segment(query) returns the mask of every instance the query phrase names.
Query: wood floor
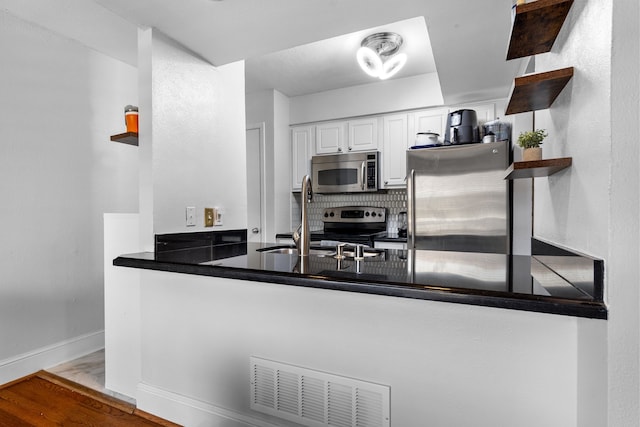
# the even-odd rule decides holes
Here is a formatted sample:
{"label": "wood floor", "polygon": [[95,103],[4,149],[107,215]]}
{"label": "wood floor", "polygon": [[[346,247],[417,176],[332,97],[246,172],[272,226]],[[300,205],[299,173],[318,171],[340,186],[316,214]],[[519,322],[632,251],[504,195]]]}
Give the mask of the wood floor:
{"label": "wood floor", "polygon": [[154,427],[158,426],[173,427],[178,425],[136,409],[134,405],[109,396],[45,371],[41,371],[30,376],[12,382],[0,387],[0,426],[20,427],[75,426]]}

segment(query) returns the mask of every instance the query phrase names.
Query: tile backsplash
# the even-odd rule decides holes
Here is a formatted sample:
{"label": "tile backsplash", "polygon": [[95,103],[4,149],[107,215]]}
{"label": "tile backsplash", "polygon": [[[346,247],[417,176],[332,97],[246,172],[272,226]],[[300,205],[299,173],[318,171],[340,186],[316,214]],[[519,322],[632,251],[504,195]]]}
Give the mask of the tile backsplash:
{"label": "tile backsplash", "polygon": [[[322,215],[325,208],[345,206],[364,206],[387,207],[387,231],[391,234],[396,234],[398,230],[398,213],[407,210],[406,193],[405,189],[400,190],[390,190],[385,193],[364,193],[342,194],[314,194],[312,203],[309,206],[309,216],[310,228],[313,230],[319,230],[323,229]],[[293,230],[299,225],[301,217],[301,193],[292,193],[293,200],[292,207],[292,220],[291,229]]]}

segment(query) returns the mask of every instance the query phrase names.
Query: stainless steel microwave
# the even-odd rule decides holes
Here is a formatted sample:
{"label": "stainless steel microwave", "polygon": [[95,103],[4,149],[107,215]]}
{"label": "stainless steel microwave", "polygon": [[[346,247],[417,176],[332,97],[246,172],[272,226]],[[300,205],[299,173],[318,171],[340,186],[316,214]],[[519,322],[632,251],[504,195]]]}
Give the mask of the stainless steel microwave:
{"label": "stainless steel microwave", "polygon": [[379,167],[378,163],[379,155],[378,151],[371,151],[367,152],[361,152],[332,155],[312,156],[312,176],[311,178],[313,191],[319,193],[341,193],[374,192],[378,190],[378,175]]}

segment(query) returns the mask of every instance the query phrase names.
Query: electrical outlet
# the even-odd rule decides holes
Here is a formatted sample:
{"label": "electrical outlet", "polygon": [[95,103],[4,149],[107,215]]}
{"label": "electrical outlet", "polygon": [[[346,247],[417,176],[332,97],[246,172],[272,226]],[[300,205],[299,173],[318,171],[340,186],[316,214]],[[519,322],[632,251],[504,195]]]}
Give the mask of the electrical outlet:
{"label": "electrical outlet", "polygon": [[204,211],[204,226],[207,227],[213,227],[214,223],[214,209],[212,208],[205,208]]}
{"label": "electrical outlet", "polygon": [[186,210],[186,226],[188,227],[197,225],[196,224],[196,214],[195,207],[187,207]]}
{"label": "electrical outlet", "polygon": [[219,226],[223,225],[222,217],[222,213],[220,208],[214,208],[214,224],[215,226]]}

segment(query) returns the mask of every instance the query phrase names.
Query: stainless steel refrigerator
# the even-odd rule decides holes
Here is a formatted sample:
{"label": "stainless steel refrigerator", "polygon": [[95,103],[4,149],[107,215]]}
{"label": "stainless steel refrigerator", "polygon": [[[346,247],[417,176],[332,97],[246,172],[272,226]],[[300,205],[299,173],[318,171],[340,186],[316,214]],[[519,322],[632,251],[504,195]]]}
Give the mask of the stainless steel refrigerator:
{"label": "stainless steel refrigerator", "polygon": [[509,160],[509,145],[507,140],[490,143],[482,143],[407,150],[408,248],[504,254],[510,253],[510,222],[509,181],[504,179]]}

